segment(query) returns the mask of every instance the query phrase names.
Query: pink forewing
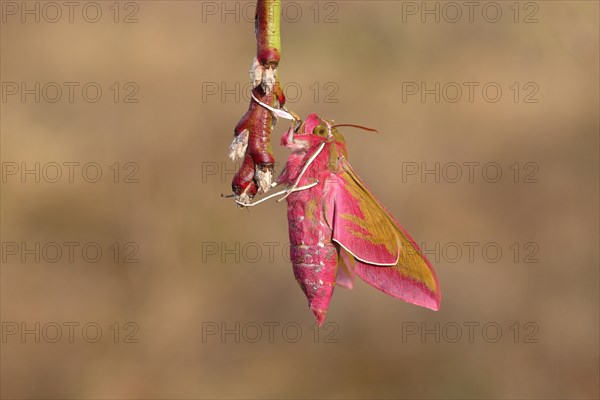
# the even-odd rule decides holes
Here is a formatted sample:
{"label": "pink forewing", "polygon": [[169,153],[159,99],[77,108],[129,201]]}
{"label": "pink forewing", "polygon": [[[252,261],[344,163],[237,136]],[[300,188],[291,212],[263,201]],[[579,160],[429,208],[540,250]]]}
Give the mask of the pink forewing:
{"label": "pink forewing", "polygon": [[365,281],[376,288],[390,295],[408,302],[435,310],[439,309],[440,297],[439,284],[434,270],[413,239],[394,219],[365,186],[346,161],[342,160],[340,173],[327,181],[325,185],[335,186],[334,194],[326,200],[327,210],[326,215],[333,229],[333,240],[353,255],[356,260],[354,272]]}
{"label": "pink forewing", "polygon": [[385,266],[392,266],[397,263],[399,256],[399,242],[390,246],[389,236],[394,227],[389,220],[373,221],[369,215],[365,215],[365,210],[360,198],[350,191],[346,180],[340,174],[328,179],[325,185],[329,187],[327,202],[327,211],[328,221],[333,231],[333,240],[338,243],[341,247],[353,255],[355,259],[369,263]]}

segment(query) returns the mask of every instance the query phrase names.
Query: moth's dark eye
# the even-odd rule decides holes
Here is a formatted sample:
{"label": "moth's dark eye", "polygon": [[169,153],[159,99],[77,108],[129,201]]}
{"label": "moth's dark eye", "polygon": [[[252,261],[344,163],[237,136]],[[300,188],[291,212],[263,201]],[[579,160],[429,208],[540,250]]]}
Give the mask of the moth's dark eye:
{"label": "moth's dark eye", "polygon": [[313,134],[323,137],[326,137],[328,134],[328,130],[326,126],[324,125],[317,125],[313,130]]}

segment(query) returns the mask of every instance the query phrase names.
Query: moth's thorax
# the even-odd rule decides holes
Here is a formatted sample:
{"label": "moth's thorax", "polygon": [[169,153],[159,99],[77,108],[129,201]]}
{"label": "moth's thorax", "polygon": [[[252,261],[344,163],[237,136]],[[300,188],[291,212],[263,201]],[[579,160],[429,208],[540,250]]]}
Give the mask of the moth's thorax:
{"label": "moth's thorax", "polygon": [[309,166],[303,171],[304,168],[318,150],[320,145],[318,144],[308,149],[308,151],[296,151],[289,156],[285,167],[285,171],[280,180],[280,183],[292,185],[302,173],[298,186],[303,186],[323,179],[323,174],[329,171],[329,143],[326,143],[324,147],[315,158],[311,161]]}

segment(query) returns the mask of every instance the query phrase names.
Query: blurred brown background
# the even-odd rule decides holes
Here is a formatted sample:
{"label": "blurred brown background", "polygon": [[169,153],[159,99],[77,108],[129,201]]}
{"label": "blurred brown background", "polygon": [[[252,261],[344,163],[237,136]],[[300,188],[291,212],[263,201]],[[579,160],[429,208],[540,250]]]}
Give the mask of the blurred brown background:
{"label": "blurred brown background", "polygon": [[[442,309],[436,313],[403,303],[358,282],[352,291],[338,288],[323,328],[318,332],[287,258],[285,205],[272,202],[248,211],[237,209],[219,194],[228,193],[235,165],[226,158],[233,128],[247,107],[247,72],[254,54],[253,2],[202,2],[198,1],[76,2],[70,21],[69,7],[59,2],[61,14],[44,2],[3,2],[1,31],[2,137],[1,396],[5,398],[599,398],[598,147],[598,2],[558,1],[476,3],[471,22],[468,7],[433,2],[355,1],[283,1],[281,82],[288,87],[289,107],[303,116],[313,111],[337,121],[377,127],[379,135],[345,130],[351,162],[376,195],[429,253],[442,286]],[[277,143],[287,124],[280,121],[274,133],[274,147],[279,163],[287,156]],[[423,82],[440,96],[407,93]],[[441,177],[421,175],[422,169],[437,168]],[[472,102],[464,82],[475,82]],[[439,24],[425,9],[439,10]],[[503,94],[493,103],[497,86]]]}

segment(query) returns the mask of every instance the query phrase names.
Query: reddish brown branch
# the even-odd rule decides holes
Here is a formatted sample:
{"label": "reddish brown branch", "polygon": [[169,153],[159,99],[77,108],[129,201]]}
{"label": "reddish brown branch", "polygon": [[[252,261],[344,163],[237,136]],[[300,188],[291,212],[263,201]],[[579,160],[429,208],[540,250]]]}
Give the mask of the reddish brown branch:
{"label": "reddish brown branch", "polygon": [[[252,198],[259,189],[264,192],[269,190],[273,178],[274,158],[272,152],[270,137],[272,129],[275,123],[273,115],[267,110],[251,99],[248,110],[238,123],[234,131],[234,141],[231,147],[230,156],[234,159],[239,156],[244,158],[241,168],[233,178],[232,188],[238,200],[245,202]],[[283,107],[285,99],[277,78],[277,68],[280,58],[280,0],[257,0],[255,24],[257,43],[257,55],[251,68],[250,74],[255,87],[252,92],[258,100],[274,107]]]}

